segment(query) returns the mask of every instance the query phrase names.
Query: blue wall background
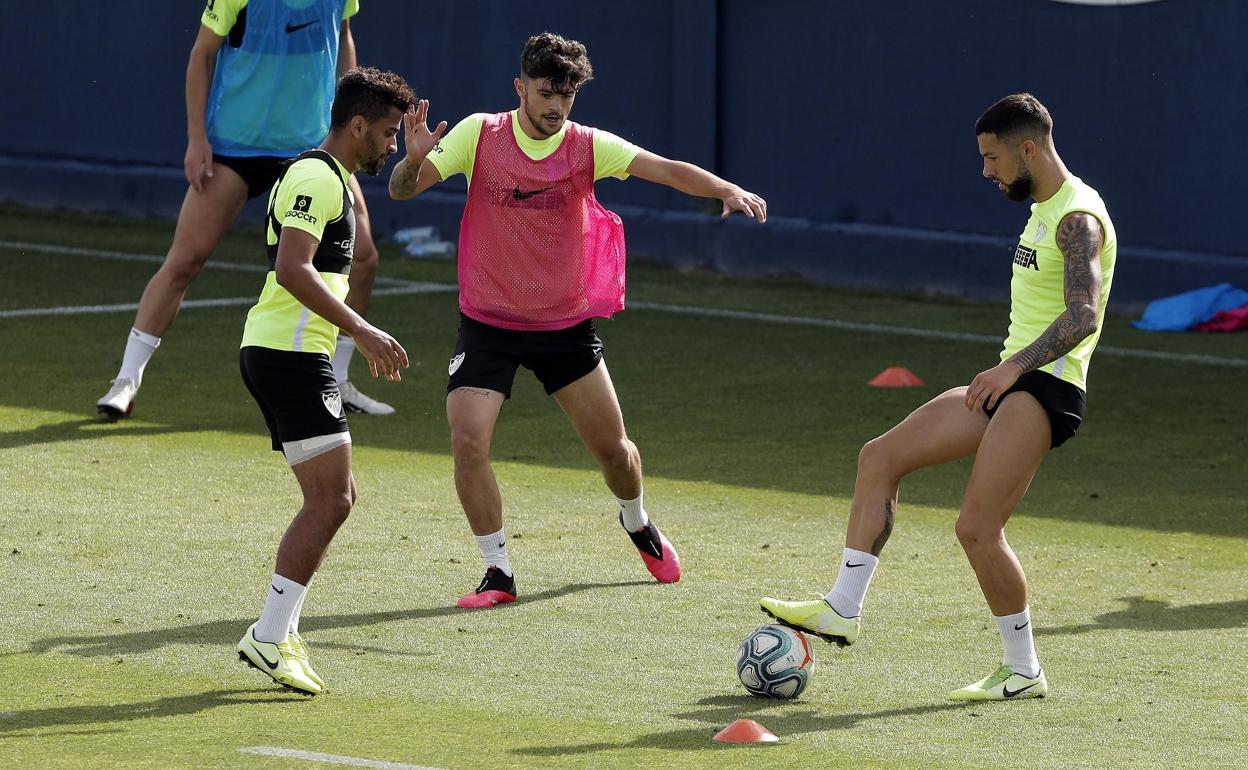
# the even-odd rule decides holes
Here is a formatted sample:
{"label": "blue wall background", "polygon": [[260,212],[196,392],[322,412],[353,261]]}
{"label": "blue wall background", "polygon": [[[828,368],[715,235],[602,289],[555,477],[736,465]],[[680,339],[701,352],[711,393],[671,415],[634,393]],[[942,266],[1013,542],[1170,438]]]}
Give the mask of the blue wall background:
{"label": "blue wall background", "polygon": [[[632,253],[677,263],[753,275],[788,274],[834,283],[1000,297],[1007,291],[1011,247],[1028,214],[981,178],[973,121],[996,98],[1019,89],[1034,92],[1054,114],[1056,146],[1072,171],[1102,191],[1119,231],[1123,260],[1114,293],[1120,309],[1163,294],[1225,280],[1248,287],[1248,249],[1240,235],[1248,81],[1248,3],[1241,0],[1169,0],[1137,6],[1089,7],[1039,0],[907,0],[837,1],[637,0],[607,4],[551,0],[529,2],[364,0],[353,25],[361,62],[400,71],[432,105],[432,118],[454,121],[469,113],[514,107],[512,84],[524,38],[546,28],[584,41],[598,74],[578,99],[572,118],[619,134],[655,152],[697,163],[767,198],[774,219],[761,228],[743,220],[722,225],[696,201],[642,181],[600,183],[600,198],[624,216]],[[184,192],[184,70],[202,4],[196,0],[115,0],[107,6],[74,1],[13,4],[0,31],[0,198],[41,206],[173,217]],[[412,204],[386,200],[382,181],[366,186],[378,231],[434,222],[453,240],[462,202],[462,177]]]}

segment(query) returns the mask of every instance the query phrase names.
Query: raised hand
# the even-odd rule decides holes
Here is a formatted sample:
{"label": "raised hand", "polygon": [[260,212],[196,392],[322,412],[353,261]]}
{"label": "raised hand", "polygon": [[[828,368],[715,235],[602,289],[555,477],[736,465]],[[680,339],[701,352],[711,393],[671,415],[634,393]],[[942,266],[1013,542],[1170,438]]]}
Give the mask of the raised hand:
{"label": "raised hand", "polygon": [[406,156],[424,159],[433,148],[445,132],[447,125],[447,121],[441,121],[433,131],[428,130],[427,121],[429,101],[422,98],[415,107],[410,109],[404,117],[404,139]]}

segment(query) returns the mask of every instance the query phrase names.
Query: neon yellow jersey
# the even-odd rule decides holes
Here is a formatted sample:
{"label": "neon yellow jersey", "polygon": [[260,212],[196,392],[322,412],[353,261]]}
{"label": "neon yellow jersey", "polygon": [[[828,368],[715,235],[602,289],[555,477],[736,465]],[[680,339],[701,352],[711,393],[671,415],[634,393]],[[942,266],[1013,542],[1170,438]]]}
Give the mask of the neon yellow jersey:
{"label": "neon yellow jersey", "polygon": [[[345,234],[351,228],[344,225],[344,213],[352,224],[351,208],[353,197],[346,183],[351,176],[337,160],[333,159],[338,175],[321,158],[304,158],[293,163],[270,193],[269,210],[279,222],[283,231],[289,228],[301,230],[322,241],[329,228],[346,240],[353,240],[353,233]],[[240,347],[257,346],[286,351],[333,354],[336,347],[338,328],[306,308],[287,290],[277,283],[275,270],[269,270],[258,302],[249,311]],[[344,272],[317,271],[334,295],[340,300],[346,297],[349,287],[348,275]],[[269,247],[278,245],[278,236],[270,221],[266,229],[266,242]],[[353,244],[322,244],[322,248],[329,245],[350,249]]]}
{"label": "neon yellow jersey", "polygon": [[[226,37],[233,27],[240,13],[248,5],[248,0],[209,0],[206,5],[201,15],[201,24],[219,36]],[[359,12],[359,0],[345,0],[343,15],[344,20],[351,18]]]}
{"label": "neon yellow jersey", "polygon": [[[455,174],[465,174],[470,185],[475,161],[477,146],[485,115],[478,112],[465,118],[443,137],[428,157],[444,181]],[[592,128],[595,166],[595,181],[607,177],[628,178],[627,168],[642,149],[612,133]],[[557,134],[545,140],[531,139],[521,128],[517,110],[512,110],[513,135],[524,154],[533,160],[540,161],[552,154],[561,146],[568,124],[566,120]]]}
{"label": "neon yellow jersey", "polygon": [[1100,254],[1102,281],[1098,315],[1098,330],[1061,358],[1038,368],[1085,390],[1090,359],[1098,341],[1113,279],[1117,249],[1116,233],[1106,207],[1096,190],[1072,176],[1067,179],[1055,195],[1042,203],[1032,203],[1031,214],[1014,253],[1009,332],[1000,358],[1003,362],[1032,343],[1066,310],[1064,287],[1064,258],[1055,241],[1059,222],[1070,212],[1086,212],[1098,218],[1103,232],[1104,241]]}

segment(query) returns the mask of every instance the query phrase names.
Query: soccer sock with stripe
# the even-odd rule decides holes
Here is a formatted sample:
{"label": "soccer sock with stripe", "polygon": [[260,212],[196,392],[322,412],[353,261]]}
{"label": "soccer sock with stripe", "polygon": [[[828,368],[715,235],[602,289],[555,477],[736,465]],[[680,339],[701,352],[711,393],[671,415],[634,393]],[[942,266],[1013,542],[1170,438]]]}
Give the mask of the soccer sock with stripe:
{"label": "soccer sock with stripe", "polygon": [[288,636],[292,617],[301,603],[307,588],[274,572],[263,611],[253,634],[258,641],[278,644],[284,641]]}
{"label": "soccer sock with stripe", "polygon": [[1029,678],[1037,678],[1041,669],[1035,649],[1029,607],[1021,612],[1005,616],[993,616],[997,623],[1003,646],[1002,664],[1009,667],[1013,672]]}
{"label": "soccer sock with stripe", "polygon": [[506,546],[505,528],[501,528],[497,532],[481,536],[473,536],[484,558],[487,570],[491,567],[497,567],[509,576],[513,575]]}
{"label": "soccer sock with stripe", "polygon": [[135,382],[136,386],[140,383],[146,366],[161,342],[160,338],[146,333],[132,327],[127,340],[122,363],[118,375],[118,379],[129,379]]}
{"label": "soccer sock with stripe", "polygon": [[846,547],[844,549],[837,578],[832,590],[823,598],[841,617],[852,618],[860,616],[867,591],[879,561],[877,557],[871,554]]}

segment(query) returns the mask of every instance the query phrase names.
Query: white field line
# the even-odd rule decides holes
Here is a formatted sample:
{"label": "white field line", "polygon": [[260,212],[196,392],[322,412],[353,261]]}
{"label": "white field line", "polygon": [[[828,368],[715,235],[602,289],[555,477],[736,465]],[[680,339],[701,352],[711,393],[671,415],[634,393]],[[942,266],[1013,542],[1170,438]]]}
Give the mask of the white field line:
{"label": "white field line", "polygon": [[[159,264],[163,263],[165,257],[161,255],[152,255],[74,247],[52,244],[37,244],[4,240],[0,240],[0,248],[7,248],[17,250],[90,257],[115,260],[143,262]],[[209,259],[205,264],[205,269],[212,269],[263,274],[268,272],[267,264],[259,263],[235,263]],[[412,282],[378,276],[374,279],[377,285],[401,286]]]}
{"label": "white field line", "polygon": [[[37,316],[91,314],[121,312],[135,312],[138,307],[138,303],[124,303],[126,304],[70,306],[42,308],[30,308],[0,311],[0,319]],[[386,296],[437,293],[451,293],[457,291],[457,287],[451,284],[404,282],[407,285],[375,289],[372,296]],[[221,298],[183,301],[181,308],[191,308],[220,307],[250,305],[256,303],[256,296],[245,297]]]}
{"label": "white field line", "polygon": [[331,764],[370,768],[381,770],[439,770],[431,767],[410,764],[312,752],[285,748],[257,746],[237,749],[240,753],[296,759]]}
{"label": "white field line", "polygon": [[[721,318],[924,338],[1000,345],[1002,340],[998,336],[829,319],[647,302],[629,301],[628,308],[694,316]],[[1095,354],[1120,357],[1230,368],[1248,368],[1248,359],[1244,359],[1099,345]],[[36,244],[0,240],[0,248],[24,249],[43,252],[135,261],[162,262],[164,257],[56,245]],[[0,311],[0,318],[136,311],[137,304],[74,306],[58,308],[37,308]],[[375,284],[385,287],[374,290],[374,296],[385,296],[430,293],[448,293],[458,290],[454,284],[416,282],[378,277]],[[255,297],[185,301],[182,308],[231,306],[253,303]],[[266,265],[221,262],[209,260],[206,267],[252,272],[267,272]]]}

